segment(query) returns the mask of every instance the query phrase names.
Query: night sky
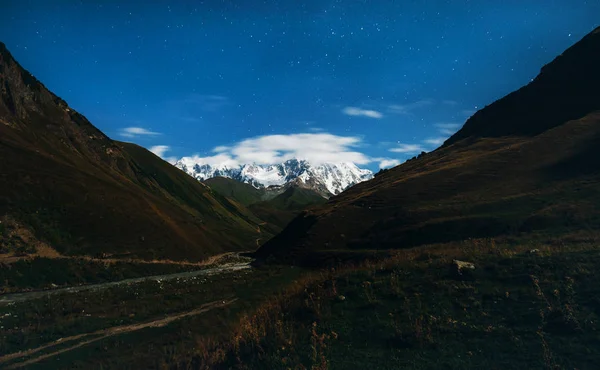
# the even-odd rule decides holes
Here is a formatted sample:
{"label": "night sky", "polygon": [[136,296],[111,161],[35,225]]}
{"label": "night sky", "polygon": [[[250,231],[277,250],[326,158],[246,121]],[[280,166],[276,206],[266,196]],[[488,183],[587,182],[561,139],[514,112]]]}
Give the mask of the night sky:
{"label": "night sky", "polygon": [[313,155],[322,149],[328,160],[351,160],[373,170],[400,162],[424,150],[432,150],[457,129],[474,111],[529,82],[543,66],[599,24],[600,1],[555,0],[457,1],[203,1],[154,2],[143,5],[141,1],[0,1],[0,38],[20,63],[48,87],[113,139],[136,142],[169,159],[196,154],[210,162],[224,159],[265,162],[282,159],[288,154],[301,156],[308,147]]}

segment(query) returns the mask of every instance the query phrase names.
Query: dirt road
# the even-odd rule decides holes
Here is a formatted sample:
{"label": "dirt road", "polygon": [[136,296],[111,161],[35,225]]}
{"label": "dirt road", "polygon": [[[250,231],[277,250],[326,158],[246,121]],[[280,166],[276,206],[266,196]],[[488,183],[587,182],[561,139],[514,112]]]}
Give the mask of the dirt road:
{"label": "dirt road", "polygon": [[[6,369],[12,369],[26,366],[89,344],[115,335],[122,334],[147,328],[154,328],[164,326],[172,322],[183,318],[200,314],[216,308],[220,308],[235,302],[237,298],[232,299],[216,301],[205,304],[198,308],[193,310],[171,315],[167,317],[148,322],[112,327],[89,333],[80,334],[60,339],[35,348],[6,355],[0,357],[0,364],[4,364],[8,362]],[[63,348],[52,350],[52,349],[70,342],[74,342],[73,344]],[[23,359],[23,361],[14,363],[13,360]]]}
{"label": "dirt road", "polygon": [[207,276],[241,270],[250,268],[250,257],[247,261],[241,262],[226,263],[215,267],[202,269],[194,271],[164,275],[159,275],[128,279],[117,281],[98,284],[93,284],[53,289],[49,290],[26,292],[0,295],[0,305],[15,303],[62,293],[75,293],[84,291],[105,289],[111,287],[126,284],[134,284],[150,280],[161,281],[176,279],[186,279],[199,276]]}

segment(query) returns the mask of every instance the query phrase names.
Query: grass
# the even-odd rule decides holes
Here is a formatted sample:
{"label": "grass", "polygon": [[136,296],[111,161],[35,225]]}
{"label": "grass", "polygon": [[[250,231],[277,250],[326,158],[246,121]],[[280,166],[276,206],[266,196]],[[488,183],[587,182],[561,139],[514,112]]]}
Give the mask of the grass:
{"label": "grass", "polygon": [[251,185],[228,178],[222,177],[215,177],[202,181],[208,186],[217,193],[234,200],[245,206],[247,206],[261,201],[265,191],[260,189],[255,188]]}
{"label": "grass", "polygon": [[[375,368],[379,369],[498,368],[516,369],[593,368],[600,359],[600,340],[598,323],[600,312],[600,289],[596,283],[600,277],[600,235],[594,232],[581,231],[565,235],[535,234],[518,237],[481,238],[395,251],[373,257],[377,260],[346,260],[345,265],[334,268],[308,271],[297,268],[273,266],[192,280],[149,282],[74,295],[67,294],[0,307],[0,324],[3,328],[0,353],[9,353],[38,346],[70,335],[93,332],[108,327],[143,322],[194,309],[207,302],[236,297],[237,301],[230,306],[174,322],[165,327],[141,330],[108,338],[39,362],[31,367],[111,368],[256,369],[338,369]],[[458,272],[452,262],[456,259],[474,263],[475,269]]]}
{"label": "grass", "polygon": [[[599,279],[600,254],[597,236],[582,233],[560,238],[533,237],[529,239],[476,239],[417,250],[402,251],[387,260],[363,264],[340,270],[314,273],[288,289],[287,293],[273,299],[243,317],[228,342],[216,343],[208,339],[199,344],[194,359],[170,363],[181,368],[189,360],[196,368],[266,368],[341,369],[364,368],[392,369],[401,368],[433,369],[444,368],[594,368],[600,359],[600,341],[598,321],[600,313],[599,287],[595,282]],[[475,263],[476,269],[458,274],[451,262],[456,258]]]}
{"label": "grass", "polygon": [[152,367],[175,354],[180,355],[189,349],[194,348],[199,336],[209,335],[214,338],[224,338],[236,322],[241,312],[257,306],[276,291],[297,278],[301,271],[297,269],[268,268],[268,269],[244,270],[228,274],[164,281],[149,281],[138,284],[112,287],[104,290],[90,291],[74,294],[67,293],[9,305],[0,306],[0,353],[6,354],[36,347],[68,336],[93,332],[110,327],[144,322],[162,318],[195,309],[205,303],[237,297],[236,303],[228,307],[177,321],[163,328],[145,329],[98,342],[41,362],[39,366],[43,368],[51,367],[88,368],[93,364],[110,368],[121,367],[128,363],[135,368],[144,365]]}
{"label": "grass", "polygon": [[[99,253],[120,254],[146,259],[199,260],[220,253],[241,250],[255,244],[257,238],[269,239],[271,233],[256,230],[262,222],[244,207],[212,194],[210,189],[145,149],[133,144],[116,142],[107,138],[81,116],[75,113],[67,114],[63,108],[38,96],[31,104],[40,103],[44,107],[21,107],[31,113],[25,123],[11,115],[4,117],[6,121],[14,123],[15,127],[0,125],[0,156],[15,160],[0,162],[0,172],[7,181],[0,181],[0,219],[9,218],[31,231],[39,241],[47,243],[63,255],[94,255]],[[6,244],[4,232],[0,236],[0,245]]]}
{"label": "grass", "polygon": [[403,164],[381,174],[372,180],[355,185],[324,204],[298,216],[280,233],[261,246],[256,255],[262,258],[273,256],[286,263],[310,262],[314,252],[320,250],[395,249],[438,243],[456,242],[471,237],[482,238],[544,230],[560,230],[596,229],[600,223],[600,194],[595,151],[598,147],[600,114],[592,113],[587,116],[560,126],[531,138],[516,137],[486,138],[471,143],[465,142],[444,146],[413,161]]}
{"label": "grass", "polygon": [[281,210],[300,211],[311,206],[325,203],[327,200],[320,195],[314,190],[297,187],[290,187],[284,192],[265,202],[270,207]]}
{"label": "grass", "polygon": [[[221,177],[215,177],[202,181],[214,191],[211,194],[217,198],[217,195],[229,198],[245,206],[257,217],[264,222],[261,224],[261,228],[274,235],[281,231],[281,228],[286,226],[303,209],[325,203],[326,199],[324,198],[315,191],[294,186],[288,188],[284,190],[261,189],[257,189],[250,185],[229,178]],[[266,238],[261,238],[262,241],[266,241]]]}
{"label": "grass", "polygon": [[145,264],[125,262],[109,263],[104,263],[82,259],[61,259],[37,257],[32,259],[24,259],[10,264],[0,265],[0,280],[1,284],[0,293],[34,290],[86,284],[94,284],[153,275],[161,275],[196,270],[199,266],[172,264]]}

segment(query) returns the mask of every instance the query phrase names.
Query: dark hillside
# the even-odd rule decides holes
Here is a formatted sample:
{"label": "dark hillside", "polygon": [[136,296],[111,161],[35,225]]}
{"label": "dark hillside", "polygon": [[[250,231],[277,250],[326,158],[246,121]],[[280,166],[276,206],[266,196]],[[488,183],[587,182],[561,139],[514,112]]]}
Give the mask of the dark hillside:
{"label": "dark hillside", "polygon": [[[486,237],[541,230],[552,232],[574,228],[594,228],[600,226],[600,118],[598,90],[592,87],[598,84],[600,63],[587,63],[599,59],[600,35],[596,30],[543,69],[536,82],[481,110],[441,148],[383,173],[372,180],[357,185],[333,199],[322,207],[305,212],[292,221],[286,229],[256,252],[259,257],[275,256],[298,263],[317,263],[323,254],[405,248],[429,243],[450,242],[473,237]],[[557,94],[564,89],[566,95]]]}
{"label": "dark hillside", "polygon": [[208,188],[141,147],[113,141],[96,128],[84,117],[75,111],[20,66],[2,44],[0,48],[0,199],[0,216],[9,216],[32,228],[37,236],[64,254],[97,254],[149,258],[197,259],[225,251],[250,249],[257,237],[269,237],[256,229],[260,221],[240,205],[234,204],[222,197],[215,197]]}
{"label": "dark hillside", "polygon": [[589,113],[600,109],[600,62],[600,26],[541,69],[540,74],[529,84],[499,100],[479,111],[465,123],[464,127],[447,141],[446,145],[468,138],[511,136],[533,136],[571,120],[582,118]]}

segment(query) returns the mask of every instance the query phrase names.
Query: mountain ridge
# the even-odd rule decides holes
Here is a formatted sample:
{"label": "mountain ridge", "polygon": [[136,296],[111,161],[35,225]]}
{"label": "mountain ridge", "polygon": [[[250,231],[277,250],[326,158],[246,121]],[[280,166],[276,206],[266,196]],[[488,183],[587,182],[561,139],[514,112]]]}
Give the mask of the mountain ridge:
{"label": "mountain ridge", "polygon": [[251,185],[256,188],[267,188],[271,186],[282,186],[292,183],[298,186],[315,190],[326,198],[340,193],[349,187],[373,177],[373,173],[369,170],[359,168],[351,162],[312,164],[308,160],[296,159],[290,159],[278,164],[267,165],[255,164],[242,164],[235,166],[220,164],[212,165],[200,162],[192,157],[183,157],[174,165],[200,181],[215,177],[227,177]]}
{"label": "mountain ridge", "polygon": [[448,145],[467,138],[490,137],[497,137],[514,135],[533,136],[567,121],[581,118],[591,111],[600,109],[600,93],[597,87],[600,80],[600,69],[594,67],[600,65],[600,53],[597,48],[600,43],[600,27],[598,27],[541,68],[540,72],[532,81],[480,110],[467,120],[463,127],[443,144]]}
{"label": "mountain ridge", "polygon": [[[176,260],[196,260],[228,251],[243,250],[254,244],[257,237],[266,238],[271,236],[257,227],[263,222],[241,205],[214,193],[207,187],[148,151],[136,145],[112,140],[47,88],[12,57],[4,44],[0,48],[0,157],[6,160],[0,161],[0,219],[14,219],[64,256],[106,254],[145,259],[165,258]],[[11,246],[6,234],[0,234],[0,246]]]}
{"label": "mountain ridge", "polygon": [[[465,125],[440,148],[382,173],[371,180],[358,184],[332,199],[327,204],[304,212],[293,220],[284,230],[257,250],[255,254],[259,259],[275,258],[286,263],[317,264],[327,256],[357,254],[369,251],[401,249],[423,245],[530,232],[553,232],[585,228],[593,229],[600,225],[600,135],[600,96],[597,88],[600,84],[600,63],[586,63],[600,58],[600,34],[596,30],[582,39],[583,46],[576,44],[553,62],[547,65],[535,81],[542,81],[541,86],[533,82],[480,110]],[[584,84],[573,86],[570,76],[588,76]],[[564,98],[558,115],[553,104]],[[581,96],[583,102],[574,101]]]}

